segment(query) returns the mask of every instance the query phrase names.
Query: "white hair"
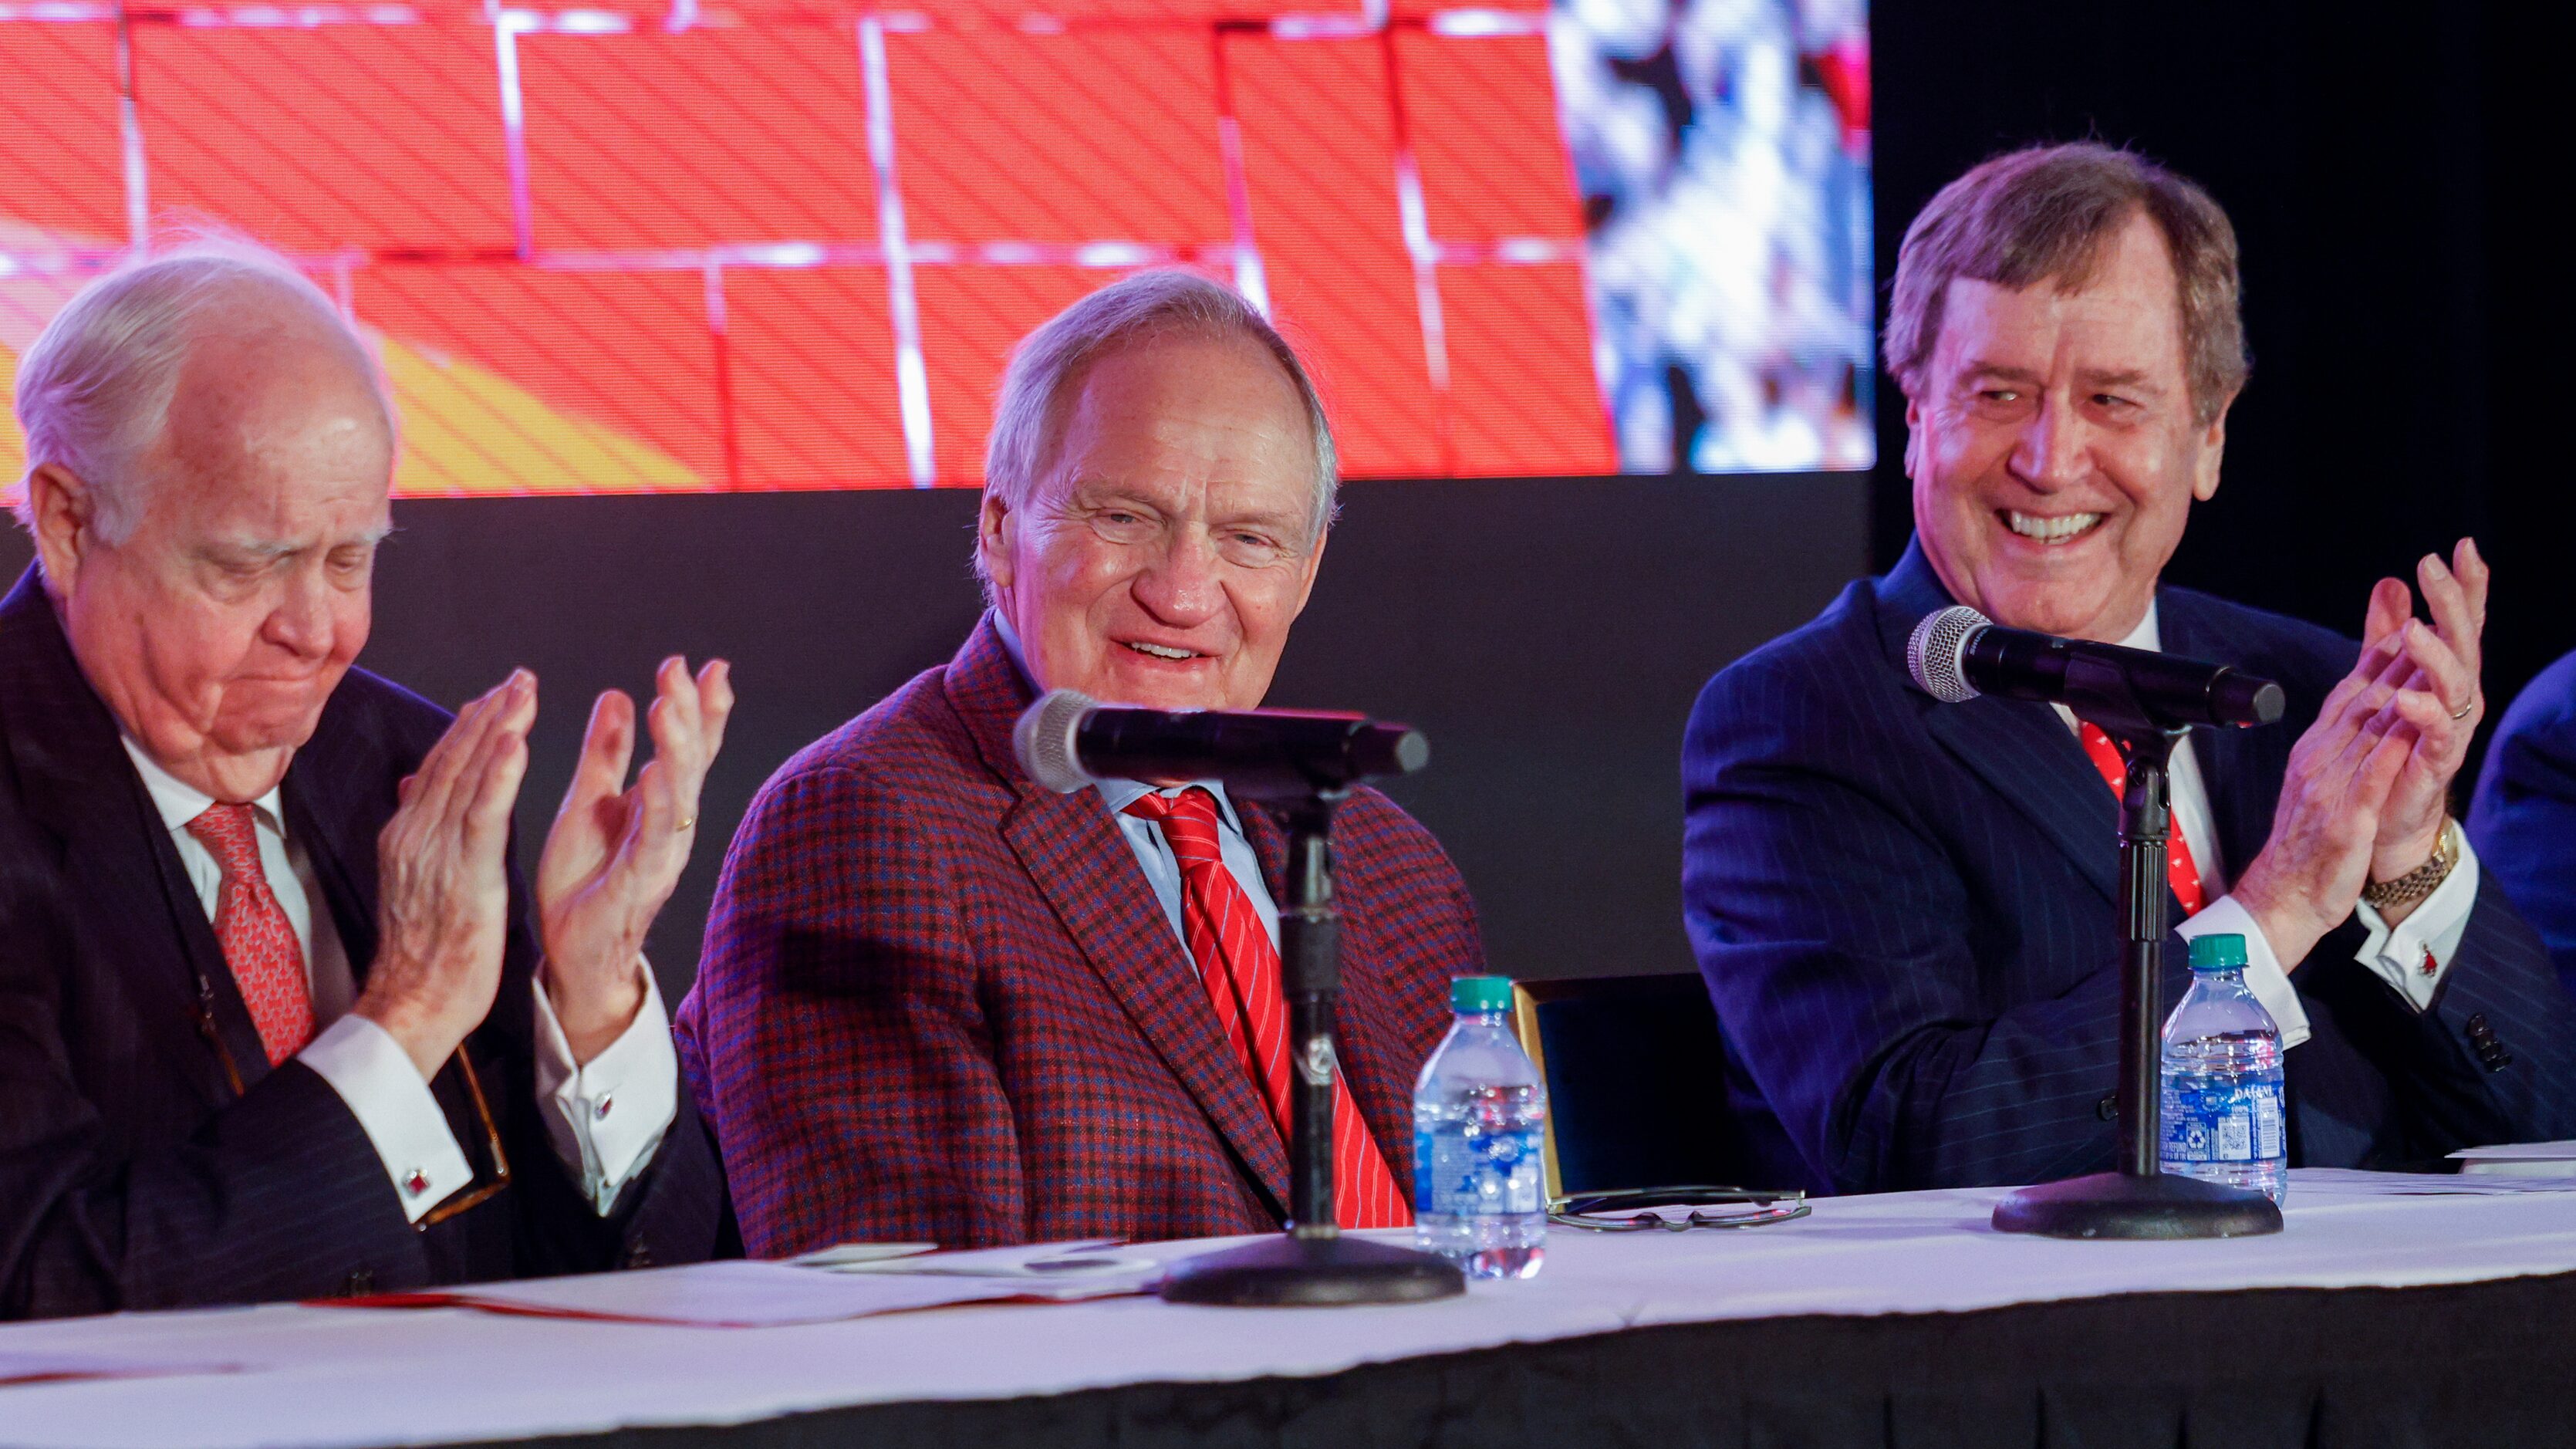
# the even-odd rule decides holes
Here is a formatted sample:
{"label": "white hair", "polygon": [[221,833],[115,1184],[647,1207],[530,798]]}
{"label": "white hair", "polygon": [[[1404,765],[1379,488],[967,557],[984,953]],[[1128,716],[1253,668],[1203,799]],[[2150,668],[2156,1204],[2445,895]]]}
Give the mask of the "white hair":
{"label": "white hair", "polygon": [[[14,397],[29,473],[48,463],[68,470],[86,486],[95,507],[95,531],[111,546],[129,537],[142,516],[148,482],[137,462],[159,439],[201,316],[247,289],[264,289],[289,306],[304,306],[346,343],[367,378],[390,429],[394,415],[383,381],[363,340],[332,300],[287,260],[252,243],[228,237],[202,237],[148,259],[131,263],[88,284],[56,314],[19,362]],[[14,510],[22,526],[33,532],[32,490],[23,490]]]}
{"label": "white hair", "polygon": [[[1016,510],[1026,505],[1048,463],[1068,391],[1086,366],[1106,353],[1148,338],[1175,334],[1243,338],[1268,350],[1295,387],[1305,412],[1315,459],[1314,498],[1308,540],[1320,541],[1336,514],[1338,454],[1319,394],[1297,353],[1265,317],[1237,292],[1193,272],[1159,268],[1130,275],[1079,300],[1028,335],[1013,351],[999,391],[985,459],[985,492]],[[990,582],[979,539],[973,566],[990,594]]]}

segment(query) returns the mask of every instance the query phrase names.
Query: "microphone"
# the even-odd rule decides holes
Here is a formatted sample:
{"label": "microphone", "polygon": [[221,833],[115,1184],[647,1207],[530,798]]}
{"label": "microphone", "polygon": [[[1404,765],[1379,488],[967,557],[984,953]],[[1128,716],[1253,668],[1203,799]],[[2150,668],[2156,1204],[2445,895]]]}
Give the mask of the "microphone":
{"label": "microphone", "polygon": [[1220,779],[1231,791],[1252,798],[1289,799],[1342,789],[1366,777],[1411,774],[1428,762],[1428,740],[1408,725],[1378,722],[1357,713],[1294,711],[1170,711],[1102,705],[1080,692],[1061,688],[1043,695],[1019,717],[1014,730],[1014,754],[1033,780],[1052,791],[1072,794],[1102,778],[1150,781]]}
{"label": "microphone", "polygon": [[2224,665],[1999,626],[1971,606],[1957,605],[1935,612],[1918,623],[1907,643],[1907,669],[1916,683],[1939,701],[1958,704],[1984,693],[2012,699],[2065,704],[2079,715],[2107,727],[2169,729],[2191,725],[2247,726],[2273,723],[2285,712],[2285,697],[2278,683]]}

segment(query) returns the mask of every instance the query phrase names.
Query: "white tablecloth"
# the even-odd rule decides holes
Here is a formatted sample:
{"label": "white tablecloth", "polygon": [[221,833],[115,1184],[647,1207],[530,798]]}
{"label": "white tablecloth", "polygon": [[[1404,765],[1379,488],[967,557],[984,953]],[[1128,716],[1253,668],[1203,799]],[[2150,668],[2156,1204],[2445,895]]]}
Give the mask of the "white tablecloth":
{"label": "white tablecloth", "polygon": [[[1815,1313],[1853,1315],[1953,1311],[2139,1291],[2422,1285],[2576,1271],[2576,1191],[2501,1190],[2469,1180],[2294,1172],[2286,1232],[2270,1238],[2184,1243],[2069,1242],[1996,1234],[1987,1224],[1996,1191],[1931,1192],[1821,1201],[1809,1220],[1739,1232],[1644,1233],[1612,1237],[1555,1230],[1543,1273],[1529,1282],[1475,1285],[1464,1299],[1408,1306],[1270,1311],[1176,1307],[1138,1297],[1080,1304],[961,1307],[801,1327],[715,1330],[532,1320],[451,1309],[396,1311],[287,1306],[132,1315],[0,1326],[0,1353],[239,1365],[240,1373],[0,1388],[0,1444],[36,1446],[339,1446],[519,1438],[640,1426],[738,1423],[785,1413],[892,1401],[1003,1398],[1126,1384],[1316,1375],[1417,1355],[1594,1334],[1647,1325]],[[1207,1245],[1165,1245],[1150,1251],[1176,1257]]]}

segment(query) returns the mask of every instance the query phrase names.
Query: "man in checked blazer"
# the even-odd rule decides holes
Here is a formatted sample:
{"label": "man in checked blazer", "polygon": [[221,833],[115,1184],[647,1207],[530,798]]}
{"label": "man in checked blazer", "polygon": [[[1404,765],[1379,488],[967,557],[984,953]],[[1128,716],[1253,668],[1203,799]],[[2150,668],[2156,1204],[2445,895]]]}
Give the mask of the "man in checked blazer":
{"label": "man in checked blazer", "polygon": [[[1283,832],[1266,813],[1206,782],[1109,782],[1065,796],[1034,785],[1013,758],[1013,722],[1044,687],[1161,708],[1257,706],[1314,576],[1332,510],[1334,460],[1322,410],[1297,358],[1250,306],[1213,282],[1168,271],[1131,277],[1073,305],[1015,352],[997,405],[976,556],[992,607],[957,655],[790,760],[761,791],[730,849],[679,1032],[688,1072],[719,1138],[749,1251],[770,1257],[854,1239],[924,1239],[957,1246],[1109,1236],[1164,1238],[1276,1229],[1288,1203],[1287,1158],[1262,1024],[1279,1013],[1275,903],[1282,898]],[[1429,834],[1380,794],[1362,788],[1340,809],[1334,830],[1344,966],[1338,1042],[1347,1089],[1336,1114],[1337,1216],[1346,1226],[1408,1221],[1412,1082],[1445,1028],[1448,980],[1482,969],[1476,922],[1463,882]]]}
{"label": "man in checked blazer", "polygon": [[2428,627],[2404,582],[2383,579],[2369,599],[2363,642],[2157,582],[2193,505],[2216,491],[2227,409],[2246,376],[2232,229],[2200,188],[2128,153],[2079,144],[2000,156],[1946,187],[1908,230],[1894,290],[1886,353],[1906,398],[1917,537],[1895,571],[1854,585],[1817,621],[1722,670],[1698,700],[1684,745],[1686,923],[1725,1033],[1727,1099],[1749,1128],[1760,1181],[1841,1192],[2042,1181],[2111,1168],[2118,1036],[2115,791],[2120,762],[2054,706],[1986,697],[1945,705],[1912,685],[1904,653],[1924,615],[1963,601],[2003,624],[2233,663],[2283,684],[2289,715],[2268,729],[2195,731],[2174,759],[2175,896],[2165,1001],[2178,999],[2188,936],[2224,930],[2247,938],[2250,983],[2285,1031],[2292,1164],[2385,1167],[2432,1163],[2465,1144],[2576,1136],[2576,1002],[2447,814],[2453,782],[2483,707],[2476,670],[2488,571],[2471,543],[2418,565]]}
{"label": "man in checked blazer", "polygon": [[688,826],[731,699],[720,664],[695,680],[669,660],[650,724],[657,756],[630,790],[622,787],[637,722],[623,694],[602,697],[531,893],[511,860],[509,825],[537,703],[535,680],[521,671],[455,716],[351,664],[369,633],[371,563],[389,524],[392,412],[364,343],[309,280],[265,254],[227,248],[166,254],[95,282],[67,305],[21,361],[16,392],[30,466],[21,510],[39,560],[0,604],[0,1318],[362,1293],[704,1258],[719,1242],[723,1193],[711,1147],[679,1085],[665,1015],[637,950],[688,855]]}

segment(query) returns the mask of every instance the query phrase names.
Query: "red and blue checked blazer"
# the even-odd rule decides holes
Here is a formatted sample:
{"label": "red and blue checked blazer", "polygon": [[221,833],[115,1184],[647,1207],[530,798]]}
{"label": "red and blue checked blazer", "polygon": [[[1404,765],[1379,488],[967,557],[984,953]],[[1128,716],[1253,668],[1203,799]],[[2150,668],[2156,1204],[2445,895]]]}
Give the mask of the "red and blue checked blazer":
{"label": "red and blue checked blazer", "polygon": [[[1097,792],[1057,795],[1030,782],[1012,756],[1011,725],[1033,697],[987,619],[958,654],[790,760],[763,788],[727,853],[697,978],[677,1020],[685,1072],[717,1133],[750,1252],[775,1257],[853,1239],[979,1245],[1111,1236],[1151,1239],[1272,1230],[1282,1223],[1289,1165],[1279,1134],[1225,1041],[1192,964]],[[1457,871],[1427,831],[1380,794],[1361,789],[1341,808],[1334,831],[1344,962],[1338,1045],[1356,1097],[1400,1185],[1412,1182],[1411,1085],[1446,1028],[1449,979],[1484,969],[1472,904]],[[1267,814],[1244,807],[1240,818],[1276,896],[1283,898],[1284,833]]]}

